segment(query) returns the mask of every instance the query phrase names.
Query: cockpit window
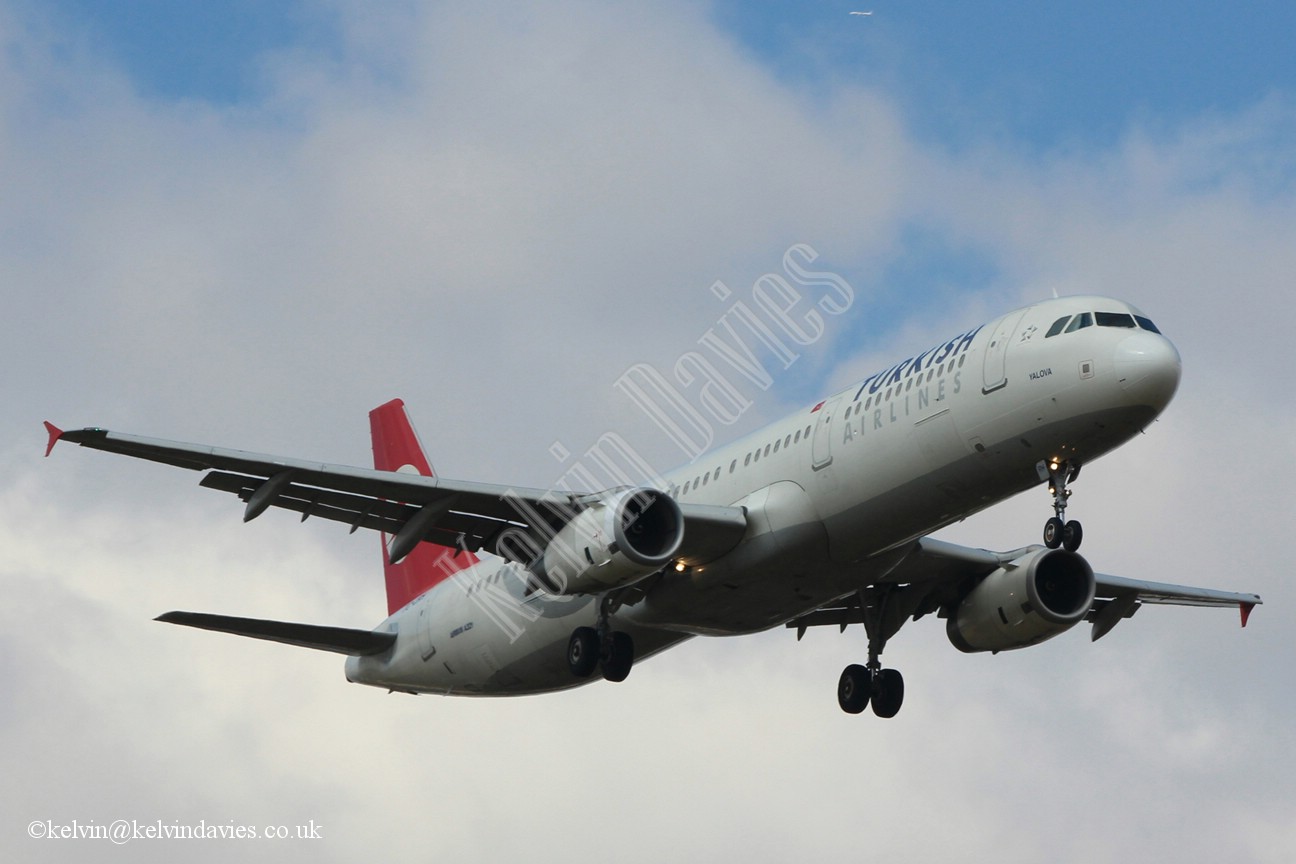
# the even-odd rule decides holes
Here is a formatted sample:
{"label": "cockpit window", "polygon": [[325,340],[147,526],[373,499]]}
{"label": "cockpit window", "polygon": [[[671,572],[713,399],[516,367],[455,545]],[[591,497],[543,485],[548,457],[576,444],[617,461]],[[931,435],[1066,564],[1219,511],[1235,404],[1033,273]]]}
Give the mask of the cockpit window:
{"label": "cockpit window", "polygon": [[1160,331],[1150,319],[1142,316],[1134,315],[1135,319],[1141,328],[1151,332],[1160,334]]}
{"label": "cockpit window", "polygon": [[1098,324],[1096,326],[1134,329],[1138,327],[1157,334],[1161,332],[1150,319],[1142,316],[1119,312],[1104,312],[1090,313],[1086,312],[1073,316],[1065,316],[1056,320],[1046,332],[1045,339],[1063,333],[1071,333]]}
{"label": "cockpit window", "polygon": [[1066,328],[1065,332],[1070,333],[1093,325],[1093,317],[1091,313],[1085,312],[1074,317]]}
{"label": "cockpit window", "polygon": [[1136,325],[1132,316],[1126,313],[1100,312],[1096,312],[1096,321],[1098,326],[1109,327],[1129,328],[1134,329]]}

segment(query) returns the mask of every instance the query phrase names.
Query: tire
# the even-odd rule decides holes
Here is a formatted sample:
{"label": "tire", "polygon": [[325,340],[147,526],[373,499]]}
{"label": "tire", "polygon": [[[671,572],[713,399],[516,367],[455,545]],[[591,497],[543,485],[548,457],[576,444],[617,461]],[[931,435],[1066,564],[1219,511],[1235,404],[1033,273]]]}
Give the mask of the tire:
{"label": "tire", "polygon": [[1082,527],[1080,523],[1076,521],[1070,521],[1065,524],[1062,535],[1062,545],[1065,550],[1072,552],[1077,551],[1082,541],[1083,535]]}
{"label": "tire", "polygon": [[571,673],[578,678],[587,678],[591,676],[598,664],[599,658],[599,639],[596,631],[590,627],[579,627],[574,630],[570,638],[567,653],[567,660]]}
{"label": "tire", "polygon": [[1044,544],[1048,548],[1055,549],[1062,545],[1065,527],[1061,519],[1057,517],[1052,517],[1046,521],[1043,533]]}
{"label": "tire", "polygon": [[611,633],[611,647],[608,655],[602,659],[602,673],[605,680],[613,682],[623,682],[629,674],[633,665],[634,653],[633,640],[627,633],[620,631]]}
{"label": "tire", "polygon": [[900,711],[904,697],[904,682],[901,673],[894,669],[882,669],[873,681],[872,707],[876,716],[883,718],[892,718]]}
{"label": "tire", "polygon": [[872,685],[870,671],[865,667],[857,664],[853,664],[845,668],[839,680],[838,693],[839,704],[843,711],[850,714],[858,714],[864,711],[870,700]]}

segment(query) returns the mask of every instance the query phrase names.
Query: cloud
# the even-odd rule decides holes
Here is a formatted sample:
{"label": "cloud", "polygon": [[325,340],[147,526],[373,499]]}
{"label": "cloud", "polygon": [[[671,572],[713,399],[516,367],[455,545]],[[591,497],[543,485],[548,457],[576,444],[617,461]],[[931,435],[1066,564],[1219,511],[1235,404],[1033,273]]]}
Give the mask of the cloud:
{"label": "cloud", "polygon": [[[0,203],[0,250],[11,294],[1,356],[8,374],[0,528],[5,746],[11,758],[6,810],[29,819],[321,823],[325,840],[239,848],[252,860],[352,860],[362,854],[553,858],[580,849],[615,849],[617,858],[858,855],[1010,860],[1123,860],[1132,854],[1209,861],[1245,848],[1258,861],[1289,836],[1286,665],[1283,478],[1292,476],[1292,409],[1280,371],[1293,229],[1290,156],[1281,146],[1293,112],[1280,100],[1156,130],[1132,128],[1118,148],[1030,156],[992,142],[949,148],[913,133],[887,92],[841,83],[814,100],[754,62],[700,15],[684,7],[637,11],[564,4],[548,10],[403,9],[376,17],[338,10],[337,45],[300,47],[264,57],[265,98],[227,107],[148,100],[118,71],[36,26],[9,29],[0,93],[6,197]],[[545,452],[555,439],[577,452],[608,427],[624,431],[665,469],[680,456],[612,386],[634,361],[668,368],[726,309],[708,290],[720,278],[741,294],[794,242],[810,242],[858,287],[859,306],[758,400],[735,434],[832,385],[852,381],[1050,289],[1117,294],[1141,305],[1179,344],[1187,370],[1178,400],[1148,435],[1086,470],[1072,503],[1095,566],[1127,575],[1263,592],[1269,602],[1242,633],[1228,612],[1146,608],[1095,646],[1079,631],[1020,654],[966,657],[952,650],[934,619],[907,627],[887,649],[911,688],[903,715],[890,723],[843,716],[832,702],[837,673],[867,651],[862,631],[695,641],[643,664],[626,683],[513,701],[413,698],[344,685],[336,658],[150,622],[171,607],[366,627],[382,613],[376,539],[274,513],[242,526],[234,501],[194,488],[194,475],[65,447],[41,462],[41,418],[361,464],[368,458],[363,412],[393,395],[405,396],[441,471],[466,478],[544,486],[563,469]],[[1048,506],[1038,489],[946,532],[952,539],[1000,549],[1035,541]],[[940,258],[970,252],[994,269],[971,287],[929,284],[904,260],[917,231]],[[2,846],[29,860],[81,859],[92,846],[29,841],[10,832]],[[144,844],[132,856],[225,860],[227,844]]]}

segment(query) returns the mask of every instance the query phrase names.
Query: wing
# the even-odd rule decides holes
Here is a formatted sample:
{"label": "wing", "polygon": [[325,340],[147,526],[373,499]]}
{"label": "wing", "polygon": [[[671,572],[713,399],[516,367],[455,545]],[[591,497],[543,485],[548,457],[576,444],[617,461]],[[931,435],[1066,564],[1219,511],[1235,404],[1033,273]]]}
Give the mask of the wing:
{"label": "wing", "polygon": [[[788,622],[786,626],[797,629],[799,638],[809,626],[835,625],[843,629],[850,623],[862,623],[871,616],[880,627],[886,640],[908,621],[936,611],[944,618],[969,590],[988,575],[1044,548],[1032,546],[1007,552],[993,552],[924,537],[913,544],[877,582],[848,597]],[[1258,595],[1131,579],[1107,574],[1095,574],[1096,595],[1084,619],[1092,624],[1091,639],[1096,641],[1145,604],[1239,607],[1244,627],[1253,608],[1263,602]]]}
{"label": "wing", "polygon": [[1119,621],[1132,616],[1142,604],[1217,607],[1237,606],[1240,612],[1241,626],[1245,627],[1252,610],[1263,602],[1258,595],[1192,587],[1125,578],[1108,574],[1095,574],[1098,587],[1098,597],[1088,619],[1093,622],[1092,639],[1096,641],[1112,629]]}
{"label": "wing", "polygon": [[[482,550],[497,554],[501,540],[510,530],[530,536],[541,549],[565,523],[597,500],[599,495],[460,481],[317,462],[110,432],[99,427],[65,431],[46,422],[49,439],[46,456],[59,441],[203,472],[200,485],[235,494],[246,503],[243,520],[249,521],[273,506],[300,512],[303,521],[310,516],[347,523],[352,531],[363,528],[385,532],[393,537],[388,551],[393,561],[399,560],[423,540],[475,552]],[[686,533],[677,557],[691,564],[705,563],[735,547],[747,529],[746,513],[742,508],[681,504]]]}

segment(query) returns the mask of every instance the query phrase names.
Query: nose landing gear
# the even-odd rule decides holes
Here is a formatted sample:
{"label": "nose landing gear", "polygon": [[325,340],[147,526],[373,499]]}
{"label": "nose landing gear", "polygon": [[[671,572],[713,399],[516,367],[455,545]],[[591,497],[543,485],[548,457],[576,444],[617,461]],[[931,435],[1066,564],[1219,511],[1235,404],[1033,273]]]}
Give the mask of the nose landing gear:
{"label": "nose landing gear", "polygon": [[1049,481],[1049,491],[1053,498],[1054,517],[1048,519],[1044,526],[1043,537],[1045,546],[1053,550],[1060,547],[1073,552],[1079,548],[1083,537],[1082,526],[1078,521],[1065,521],[1065,512],[1071,492],[1066,485],[1077,478],[1080,471],[1080,465],[1066,460],[1052,460],[1048,462],[1041,462],[1036,466],[1041,478]]}

